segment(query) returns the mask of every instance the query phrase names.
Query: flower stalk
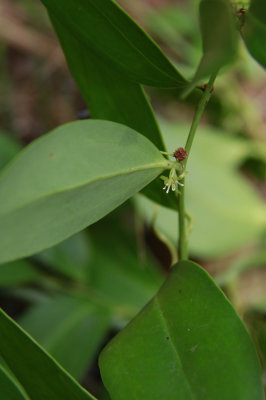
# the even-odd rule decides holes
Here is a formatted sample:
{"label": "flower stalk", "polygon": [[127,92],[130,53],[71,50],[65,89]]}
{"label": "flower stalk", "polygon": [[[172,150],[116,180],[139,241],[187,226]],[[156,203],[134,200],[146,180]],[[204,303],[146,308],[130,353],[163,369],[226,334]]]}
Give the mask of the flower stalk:
{"label": "flower stalk", "polygon": [[[188,260],[188,230],[186,224],[185,196],[185,174],[179,183],[180,187],[178,198],[178,229],[179,233],[178,242],[178,248],[179,260]],[[213,84],[216,78],[218,70],[212,74],[208,83],[206,87],[204,87],[204,91],[196,110],[194,116],[188,136],[185,147],[188,155],[183,162],[184,171],[185,171],[187,162],[195,135],[197,128],[203,113],[211,95],[213,91]]]}

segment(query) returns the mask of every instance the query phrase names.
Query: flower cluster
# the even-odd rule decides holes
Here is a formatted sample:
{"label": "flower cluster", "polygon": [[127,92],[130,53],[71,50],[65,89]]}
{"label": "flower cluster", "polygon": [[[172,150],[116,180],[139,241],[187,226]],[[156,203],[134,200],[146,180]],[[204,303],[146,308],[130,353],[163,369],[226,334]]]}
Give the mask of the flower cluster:
{"label": "flower cluster", "polygon": [[183,184],[179,182],[179,181],[183,179],[185,175],[185,172],[184,172],[180,175],[177,178],[176,173],[176,169],[174,166],[170,171],[169,176],[168,178],[164,176],[161,176],[161,178],[164,182],[164,185],[163,190],[166,190],[167,195],[168,194],[170,190],[171,187],[172,189],[172,191],[178,191],[177,188],[178,185],[183,186],[184,186]]}

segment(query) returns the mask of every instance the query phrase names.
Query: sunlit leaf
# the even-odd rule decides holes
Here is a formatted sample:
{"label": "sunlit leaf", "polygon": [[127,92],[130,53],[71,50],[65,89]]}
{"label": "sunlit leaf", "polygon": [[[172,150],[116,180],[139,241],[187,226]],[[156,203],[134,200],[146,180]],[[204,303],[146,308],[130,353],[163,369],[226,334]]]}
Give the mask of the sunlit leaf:
{"label": "sunlit leaf", "polygon": [[0,180],[0,261],[4,262],[35,253],[56,244],[100,219],[156,178],[169,164],[152,143],[141,135],[127,127],[116,123],[99,121],[83,121],[67,124],[56,129],[28,146],[2,174]]}

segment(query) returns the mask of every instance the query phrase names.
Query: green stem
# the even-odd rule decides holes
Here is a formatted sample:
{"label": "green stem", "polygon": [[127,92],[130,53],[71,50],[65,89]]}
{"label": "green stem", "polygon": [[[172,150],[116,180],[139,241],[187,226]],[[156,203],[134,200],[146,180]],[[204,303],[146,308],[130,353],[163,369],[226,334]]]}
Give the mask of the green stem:
{"label": "green stem", "polygon": [[[188,242],[186,224],[185,198],[185,179],[185,177],[180,181],[184,186],[180,186],[178,198],[178,206],[179,218],[178,227],[179,233],[178,246],[179,260],[188,260]],[[183,162],[185,169],[190,152],[195,135],[199,122],[210,97],[210,93],[218,71],[217,72],[213,73],[203,94],[196,110],[194,116],[185,147],[188,153],[188,157]]]}

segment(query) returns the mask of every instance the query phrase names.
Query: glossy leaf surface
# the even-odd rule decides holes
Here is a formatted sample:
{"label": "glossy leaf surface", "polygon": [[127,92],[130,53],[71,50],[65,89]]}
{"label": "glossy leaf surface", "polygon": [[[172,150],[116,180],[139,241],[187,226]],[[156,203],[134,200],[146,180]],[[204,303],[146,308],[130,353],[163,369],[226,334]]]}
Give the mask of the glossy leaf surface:
{"label": "glossy leaf surface", "polygon": [[110,321],[110,317],[107,311],[100,308],[93,307],[88,300],[79,299],[72,296],[57,296],[34,306],[28,311],[24,315],[20,321],[21,326],[28,332],[73,376],[79,380],[83,378],[85,373],[88,369],[107,333]]}
{"label": "glossy leaf surface", "polygon": [[10,369],[27,393],[31,400],[49,399],[50,400],[81,400],[96,399],[91,395],[86,391],[58,364],[24,331],[10,318],[0,309],[0,354],[4,359]]}
{"label": "glossy leaf surface", "polygon": [[100,355],[100,367],[103,381],[109,392],[112,400],[151,399],[190,400],[222,400],[231,398],[235,400],[262,400],[261,370],[253,345],[241,321],[228,301],[204,270],[192,262],[184,261],[177,264],[158,293],[133,321],[108,344]]}
{"label": "glossy leaf surface", "polygon": [[153,144],[141,135],[127,127],[112,122],[102,121],[80,121],[62,126],[28,146],[3,173],[0,180],[0,263],[35,253],[51,246],[63,240],[103,217],[153,180],[169,165]]}
{"label": "glossy leaf surface", "polygon": [[[76,82],[88,105],[91,117],[95,119],[101,119],[108,120],[124,124],[146,136],[159,150],[164,151],[165,147],[159,127],[150,104],[144,91],[140,85],[132,81],[91,51],[87,50],[85,45],[76,39],[66,27],[52,14],[49,15],[58,36],[71,72]],[[167,197],[163,196],[161,189],[162,181],[157,179],[151,183],[144,190],[144,194],[153,200],[165,206],[175,208],[176,203],[175,196],[171,194]]]}
{"label": "glossy leaf surface", "polygon": [[252,56],[266,69],[266,54],[265,49],[266,27],[266,9],[264,0],[251,0],[250,6],[245,16],[244,17],[244,21],[242,31],[243,38],[248,49]]}
{"label": "glossy leaf surface", "polygon": [[87,51],[92,50],[105,59],[107,64],[110,62],[133,81],[153,86],[166,87],[177,87],[184,86],[186,81],[170,62],[164,54],[151,38],[133,21],[127,13],[122,10],[117,3],[111,0],[99,0],[96,2],[92,0],[62,0],[58,1],[48,0],[41,0],[50,13],[55,15],[61,23],[69,29],[77,39],[87,46]]}
{"label": "glossy leaf surface", "polygon": [[[211,258],[224,255],[236,249],[259,236],[264,228],[266,216],[265,205],[256,194],[251,186],[237,170],[238,166],[250,150],[244,141],[231,138],[224,132],[211,128],[203,127],[198,130],[187,166],[188,173],[186,179],[186,207],[193,219],[193,227],[189,241],[190,251],[195,255],[206,258]],[[159,207],[143,197],[140,201],[140,209],[149,221],[154,221],[155,227],[175,243],[177,242],[177,213],[164,207]],[[161,123],[169,152],[179,146],[184,146],[189,126],[178,124]],[[178,134],[179,142],[177,146],[176,138]]]}

